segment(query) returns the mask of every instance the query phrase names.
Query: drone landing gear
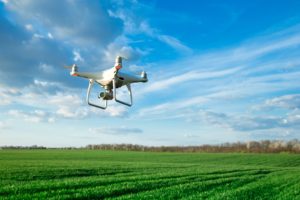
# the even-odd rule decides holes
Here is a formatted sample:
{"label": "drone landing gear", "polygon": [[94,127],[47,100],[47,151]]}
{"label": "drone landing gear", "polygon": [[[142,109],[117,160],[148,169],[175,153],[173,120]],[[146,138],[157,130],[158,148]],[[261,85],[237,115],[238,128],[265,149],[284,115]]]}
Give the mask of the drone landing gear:
{"label": "drone landing gear", "polygon": [[113,82],[113,94],[115,101],[124,105],[128,106],[132,106],[132,93],[130,84],[126,84],[129,94],[130,98],[130,103],[125,102],[118,99],[117,98],[116,85],[116,81],[114,77]]}
{"label": "drone landing gear", "polygon": [[130,84],[128,84],[126,85],[129,93],[130,98],[130,102],[125,102],[121,100],[117,99],[117,95],[116,82],[114,78],[113,81],[113,91],[109,90],[104,91],[106,92],[101,92],[98,97],[100,100],[100,98],[103,99],[104,103],[104,105],[103,106],[95,104],[90,101],[90,97],[91,89],[93,86],[95,81],[92,79],[89,80],[89,85],[88,87],[86,100],[89,105],[102,109],[106,109],[107,107],[107,102],[108,100],[112,100],[114,98],[116,102],[120,103],[127,106],[132,106],[133,103],[132,98],[132,93]]}
{"label": "drone landing gear", "polygon": [[94,80],[91,79],[90,78],[89,83],[87,94],[87,99],[86,99],[88,104],[95,107],[102,109],[106,109],[107,107],[107,100],[103,100],[105,101],[104,106],[98,105],[91,102],[90,101],[89,99],[90,95],[91,89],[94,83]]}

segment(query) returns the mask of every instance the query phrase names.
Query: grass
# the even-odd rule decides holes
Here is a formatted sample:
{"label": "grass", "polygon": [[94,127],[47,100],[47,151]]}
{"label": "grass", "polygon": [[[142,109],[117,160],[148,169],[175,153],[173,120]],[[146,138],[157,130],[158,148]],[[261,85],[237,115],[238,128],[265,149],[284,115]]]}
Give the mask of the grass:
{"label": "grass", "polygon": [[219,153],[166,153],[101,151],[87,150],[0,150],[0,199],[180,199],[300,199],[300,155],[292,154],[245,154],[229,153],[225,154]]}

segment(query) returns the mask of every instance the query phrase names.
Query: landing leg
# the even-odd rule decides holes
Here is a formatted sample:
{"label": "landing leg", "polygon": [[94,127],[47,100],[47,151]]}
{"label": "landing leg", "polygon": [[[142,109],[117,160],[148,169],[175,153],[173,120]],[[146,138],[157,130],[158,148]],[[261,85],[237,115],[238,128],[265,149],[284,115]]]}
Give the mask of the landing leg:
{"label": "landing leg", "polygon": [[97,105],[89,101],[91,89],[92,88],[94,84],[94,80],[92,79],[89,80],[89,85],[88,87],[86,100],[89,105],[102,109],[106,109],[107,107],[107,100],[103,100],[105,101],[105,105],[103,106]]}
{"label": "landing leg", "polygon": [[131,88],[130,84],[128,84],[126,85],[130,96],[130,103],[125,102],[117,99],[116,84],[115,77],[113,80],[113,95],[115,99],[115,101],[124,105],[128,106],[132,106],[133,102],[132,99],[132,95]]}

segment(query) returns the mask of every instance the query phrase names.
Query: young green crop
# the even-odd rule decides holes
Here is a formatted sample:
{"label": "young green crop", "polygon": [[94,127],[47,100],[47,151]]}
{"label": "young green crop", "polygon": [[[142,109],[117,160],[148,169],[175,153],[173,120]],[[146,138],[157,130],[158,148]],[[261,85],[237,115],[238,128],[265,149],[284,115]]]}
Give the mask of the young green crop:
{"label": "young green crop", "polygon": [[176,199],[180,198],[185,199],[300,199],[300,155],[292,154],[243,154],[229,153],[225,154],[219,153],[166,153],[132,152],[102,151],[90,150],[0,150],[0,199]]}

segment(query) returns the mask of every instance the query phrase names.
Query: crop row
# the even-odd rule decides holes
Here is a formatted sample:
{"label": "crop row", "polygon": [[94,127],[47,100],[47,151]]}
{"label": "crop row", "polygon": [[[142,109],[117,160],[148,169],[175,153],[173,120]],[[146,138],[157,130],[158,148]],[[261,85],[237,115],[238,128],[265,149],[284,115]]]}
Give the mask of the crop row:
{"label": "crop row", "polygon": [[112,197],[128,194],[137,193],[144,191],[152,190],[164,188],[175,187],[178,185],[182,186],[186,185],[189,189],[191,183],[196,186],[200,184],[202,188],[210,188],[209,185],[218,185],[226,183],[236,182],[237,185],[239,180],[254,180],[265,176],[267,173],[260,170],[238,171],[228,172],[224,171],[224,175],[219,172],[219,174],[201,174],[171,175],[171,173],[167,174],[138,175],[129,177],[86,177],[85,180],[81,178],[62,180],[58,182],[44,181],[26,183],[20,187],[12,186],[2,188],[1,193],[3,197],[8,195],[17,198],[24,198],[41,197],[48,198],[53,197],[59,194],[60,196],[76,198],[83,198],[87,195],[97,198]]}

